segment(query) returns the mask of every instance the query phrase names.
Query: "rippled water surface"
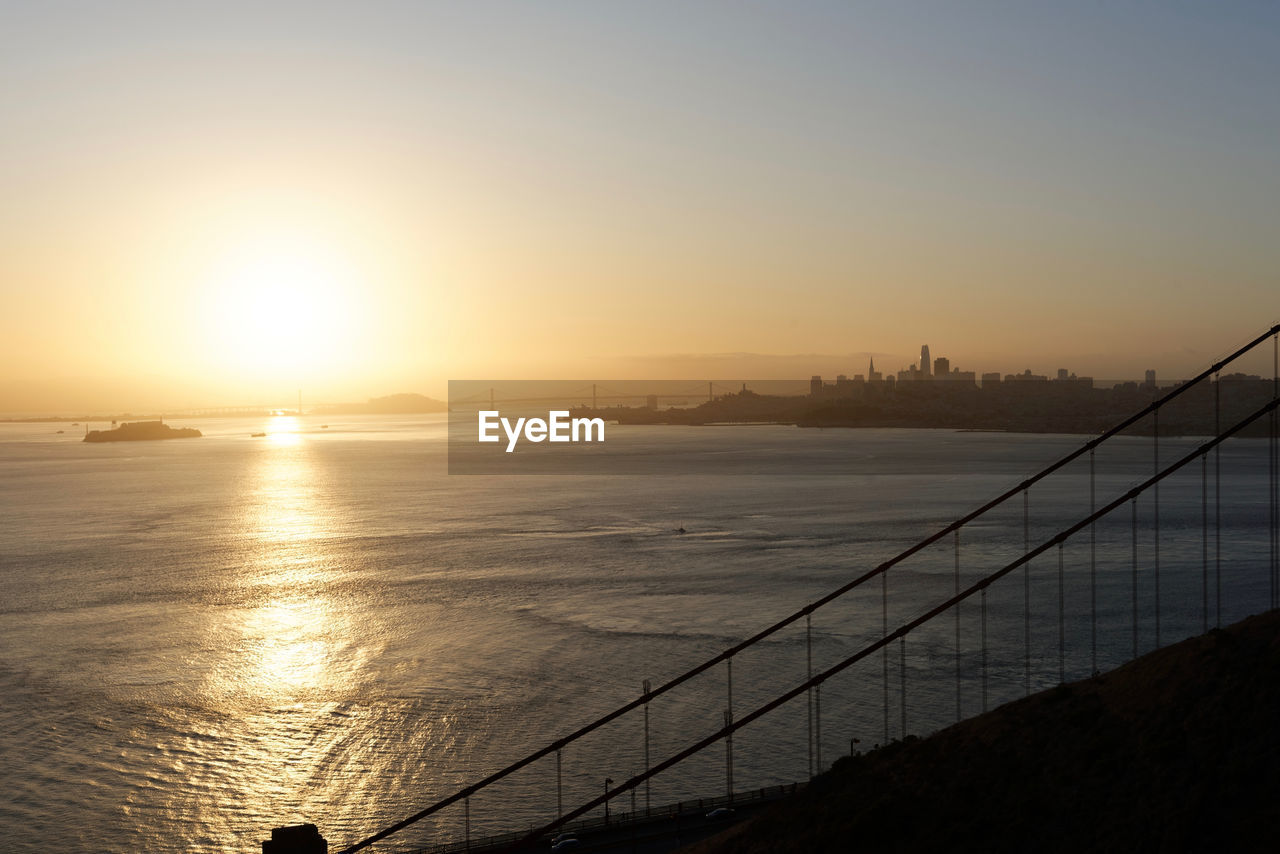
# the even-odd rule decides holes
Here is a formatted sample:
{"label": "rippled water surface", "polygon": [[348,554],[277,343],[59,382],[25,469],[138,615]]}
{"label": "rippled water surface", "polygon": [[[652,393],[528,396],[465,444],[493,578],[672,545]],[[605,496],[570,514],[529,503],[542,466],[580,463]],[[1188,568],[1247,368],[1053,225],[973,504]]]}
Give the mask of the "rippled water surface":
{"label": "rippled water surface", "polygon": [[[727,434],[771,452],[814,443],[861,460],[856,474],[753,477],[709,474],[631,477],[451,477],[445,473],[444,422],[436,419],[334,418],[325,430],[311,419],[201,419],[204,439],[92,445],[52,424],[0,424],[0,780],[0,839],[12,851],[255,851],[274,825],[313,820],[337,851],[638,695],[643,678],[660,683],[895,554],[1084,441],[1078,437],[889,430],[804,431],[791,428],[629,428],[649,441],[715,445]],[[1057,557],[1052,555],[991,590],[990,703],[1020,695],[1029,661],[1035,687],[1057,681]],[[1254,612],[1267,577],[1266,445],[1242,440],[1224,450],[1223,622]],[[1162,488],[1162,629],[1165,642],[1200,630],[1208,561],[1218,548],[1202,529],[1208,473],[1196,463]],[[955,718],[955,622],[925,628],[892,657],[891,737],[899,736],[904,695],[910,732],[931,730]],[[874,656],[822,689],[822,762],[848,750],[850,739],[883,740],[885,662]],[[803,699],[736,739],[735,782],[739,789],[806,778],[810,762]],[[1101,667],[1121,661],[1131,645],[1132,531],[1129,510],[1098,526]],[[622,780],[643,768],[641,721],[633,714],[563,753],[565,807],[596,795],[605,776]],[[725,673],[719,668],[651,708],[654,762],[718,725],[727,702]],[[473,833],[514,829],[555,815],[555,764],[546,759],[471,802]],[[734,706],[738,715],[805,677],[807,646],[802,621],[734,662]],[[881,631],[879,583],[813,617],[814,667],[829,666]],[[948,540],[895,571],[887,591],[890,621],[909,618],[953,589],[955,544]],[[1068,679],[1088,675],[1091,663],[1088,539],[1075,539],[1063,550]],[[963,534],[960,571],[969,580],[1010,560],[1024,537],[1021,500]],[[1088,511],[1088,468],[1082,461],[1031,494],[1028,518],[1034,543]],[[653,781],[652,804],[724,791],[723,752],[718,749]],[[1151,471],[1150,441],[1135,438],[1098,457],[1098,503]],[[1140,648],[1154,645],[1152,506],[1142,501]],[[978,605],[961,610],[964,714],[978,711]],[[456,808],[420,824],[396,844],[422,844],[461,832]],[[1031,648],[1022,641],[1024,582],[1036,601]],[[1185,452],[1192,440],[1167,440],[1161,457]]]}

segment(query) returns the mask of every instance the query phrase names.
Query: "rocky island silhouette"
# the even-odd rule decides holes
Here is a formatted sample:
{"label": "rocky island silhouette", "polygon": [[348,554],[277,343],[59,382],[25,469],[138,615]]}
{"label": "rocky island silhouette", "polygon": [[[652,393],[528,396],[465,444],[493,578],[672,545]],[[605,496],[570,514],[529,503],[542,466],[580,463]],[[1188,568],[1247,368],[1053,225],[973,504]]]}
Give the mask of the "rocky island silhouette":
{"label": "rocky island silhouette", "polygon": [[200,437],[203,433],[193,428],[173,428],[160,421],[133,422],[120,424],[117,428],[103,431],[95,430],[87,432],[83,441],[88,442],[139,441]]}

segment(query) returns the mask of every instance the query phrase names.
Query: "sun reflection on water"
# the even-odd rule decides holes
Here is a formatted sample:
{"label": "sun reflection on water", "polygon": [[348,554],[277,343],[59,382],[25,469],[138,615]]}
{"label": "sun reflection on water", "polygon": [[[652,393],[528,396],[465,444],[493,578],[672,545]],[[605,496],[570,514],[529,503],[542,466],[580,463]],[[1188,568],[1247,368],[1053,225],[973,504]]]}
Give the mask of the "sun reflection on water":
{"label": "sun reflection on water", "polygon": [[332,707],[350,695],[359,681],[357,674],[367,657],[342,594],[342,561],[333,551],[335,521],[324,470],[297,417],[276,417],[270,426],[270,440],[254,446],[234,516],[241,556],[226,593],[228,606],[211,613],[210,631],[220,659],[206,681],[206,696],[239,721],[226,743],[224,758],[239,768],[242,791],[268,810],[275,804],[301,802],[300,792],[316,786],[326,752],[317,733],[328,730]]}
{"label": "sun reflection on water", "polygon": [[288,565],[296,566],[300,557],[310,569],[322,568],[325,556],[319,549],[320,544],[311,544],[301,553],[291,547],[296,541],[312,539],[322,533],[327,512],[320,499],[321,484],[317,482],[319,475],[311,458],[311,450],[298,428],[297,418],[278,418],[274,421],[291,423],[273,426],[268,443],[261,447],[246,492],[247,499],[241,522],[244,533],[255,541],[254,559],[250,568],[263,581],[278,581],[291,587],[313,579],[315,572],[308,572],[296,577],[278,578],[282,556]]}
{"label": "sun reflection on water", "polygon": [[[369,760],[364,750],[351,751],[351,725],[366,668],[375,654],[377,632],[357,620],[336,535],[341,510],[334,505],[327,469],[298,417],[272,418],[268,440],[253,444],[232,519],[240,556],[225,593],[225,606],[209,611],[208,642],[218,658],[203,680],[204,700],[218,708],[227,724],[208,766],[234,770],[222,796],[246,803],[241,829],[222,826],[225,834],[266,832],[270,827],[316,817],[338,792],[360,787],[350,768]],[[225,820],[219,804],[177,797],[170,807],[176,816],[204,821],[212,827]]]}
{"label": "sun reflection on water", "polygon": [[249,670],[258,696],[297,696],[323,688],[330,682],[334,643],[328,636],[329,615],[322,599],[315,597],[294,597],[287,600],[275,600],[248,613],[243,632],[254,666]]}
{"label": "sun reflection on water", "polygon": [[296,446],[301,444],[303,437],[301,431],[302,427],[300,419],[294,416],[277,415],[272,417],[267,433],[269,444],[276,446]]}
{"label": "sun reflection on water", "polygon": [[251,591],[248,608],[241,611],[235,666],[244,690],[260,698],[306,695],[340,689],[345,665],[339,661],[339,652],[351,644],[350,627],[332,593],[337,563],[329,551],[326,534],[333,528],[332,509],[323,499],[325,486],[298,418],[285,416],[273,419],[272,441],[260,447],[246,491],[246,501],[241,520],[248,556],[238,580],[242,590]]}

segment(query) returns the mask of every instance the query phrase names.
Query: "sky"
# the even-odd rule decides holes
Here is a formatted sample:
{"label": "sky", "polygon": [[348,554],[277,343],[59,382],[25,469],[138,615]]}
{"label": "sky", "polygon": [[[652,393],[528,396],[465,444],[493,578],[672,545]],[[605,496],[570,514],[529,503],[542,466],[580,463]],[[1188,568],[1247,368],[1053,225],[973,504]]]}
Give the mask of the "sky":
{"label": "sky", "polygon": [[0,412],[284,402],[357,400],[400,391],[443,396],[449,378],[798,377],[904,367],[917,360],[921,343],[962,370],[1051,373],[1060,367],[1096,377],[1188,376],[1280,320],[1280,9],[1272,3],[802,2],[121,3],[6,2],[0,44]]}

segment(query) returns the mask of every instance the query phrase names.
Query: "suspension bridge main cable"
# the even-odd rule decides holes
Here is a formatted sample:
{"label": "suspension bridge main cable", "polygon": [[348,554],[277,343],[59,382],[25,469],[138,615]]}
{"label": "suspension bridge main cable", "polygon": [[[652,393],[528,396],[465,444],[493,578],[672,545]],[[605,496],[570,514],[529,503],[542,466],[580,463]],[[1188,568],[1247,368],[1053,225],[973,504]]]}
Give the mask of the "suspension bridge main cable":
{"label": "suspension bridge main cable", "polygon": [[1030,561],[1055,547],[1060,547],[1068,539],[1161,481],[1210,451],[1235,434],[1280,406],[1280,398],[1276,398],[1219,435],[1205,442],[1178,460],[1106,505],[1066,528],[1012,562],[988,575],[924,613],[765,704],[726,725],[645,772],[615,786],[611,794],[597,797],[528,834],[512,846],[513,850],[525,847],[565,824],[599,806],[609,799],[640,784],[732,734],[878,651],[887,648],[894,640],[904,639],[912,631],[940,616],[975,594],[984,594],[992,584]]}
{"label": "suspension bridge main cable", "polygon": [[[630,712],[710,669],[741,651],[765,639],[889,570],[896,565],[925,549],[1084,455],[1206,379],[1268,339],[1280,333],[1279,323],[1190,380],[1175,387],[1140,411],[979,507],[893,557],[759,632],[650,691],[515,762],[344,849],[337,854],[354,854],[396,833],[500,780]],[[755,718],[743,718],[737,727]],[[594,804],[604,803],[602,797]]]}

